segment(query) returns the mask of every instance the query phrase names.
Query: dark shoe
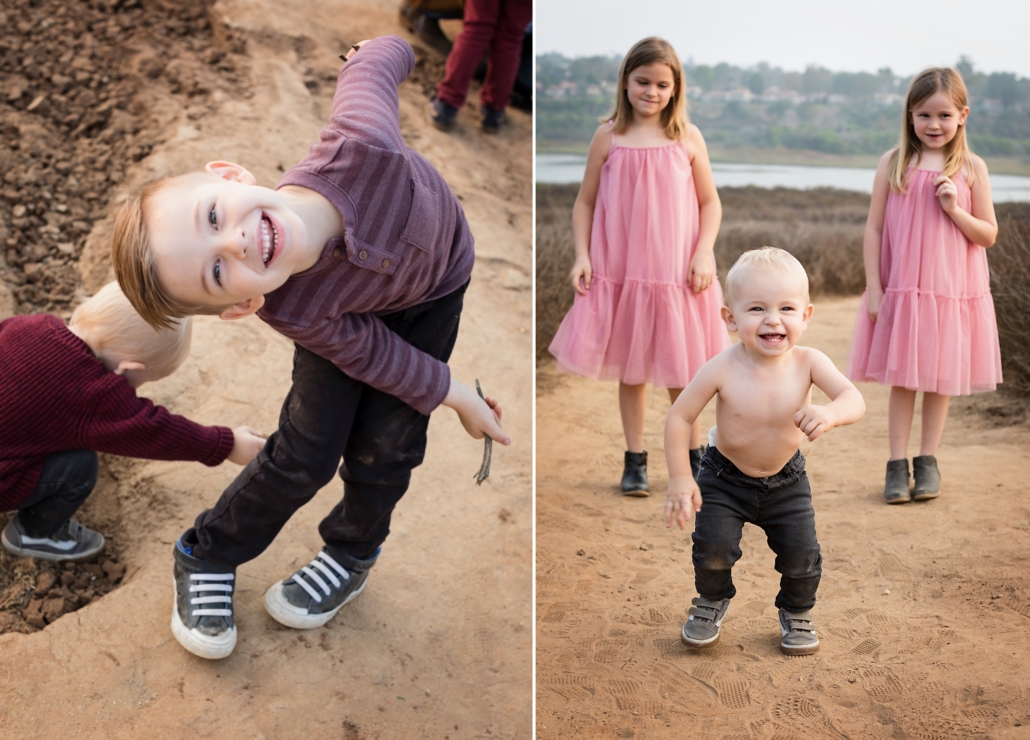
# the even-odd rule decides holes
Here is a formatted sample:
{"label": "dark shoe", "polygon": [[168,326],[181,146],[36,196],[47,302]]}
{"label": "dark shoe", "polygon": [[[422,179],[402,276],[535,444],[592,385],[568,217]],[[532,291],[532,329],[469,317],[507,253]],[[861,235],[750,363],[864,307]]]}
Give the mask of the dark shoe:
{"label": "dark shoe", "polygon": [[442,131],[448,131],[453,127],[454,121],[458,112],[457,108],[435,97],[431,102],[430,107],[430,120],[436,128]]}
{"label": "dark shoe", "polygon": [[694,480],[697,481],[700,470],[701,462],[704,452],[704,447],[700,448],[689,450],[690,465]]}
{"label": "dark shoe", "polygon": [[913,459],[914,485],[912,495],[913,500],[928,500],[938,497],[940,490],[940,475],[935,456],[918,456]]}
{"label": "dark shoe", "polygon": [[621,482],[621,489],[624,494],[630,496],[644,497],[649,495],[649,485],[647,475],[647,452],[635,453],[626,451],[624,461],[624,470]]}
{"label": "dark shoe", "polygon": [[506,117],[504,109],[499,110],[480,105],[481,124],[482,130],[487,133],[498,133],[501,125],[504,121]]}
{"label": "dark shoe", "polygon": [[233,597],[235,569],[228,566],[221,566],[193,557],[180,540],[174,547],[174,567],[173,574],[175,597],[171,626],[173,634],[179,643],[192,654],[209,659],[220,659],[230,655],[236,643],[237,633],[234,622]]}
{"label": "dark shoe", "polygon": [[431,17],[405,3],[400,6],[398,13],[400,24],[433,49],[439,52],[445,56],[449,54],[453,44],[442,31],[439,25],[439,18]]}
{"label": "dark shoe", "polygon": [[87,560],[95,556],[104,549],[105,539],[101,534],[83,526],[73,519],[66,522],[54,532],[46,536],[32,537],[26,533],[18,515],[16,513],[0,535],[4,549],[15,555],[40,559],[54,562]]}
{"label": "dark shoe", "polygon": [[890,504],[905,503],[911,501],[911,495],[909,491],[909,471],[907,459],[888,461],[887,465],[884,495],[885,501]]}
{"label": "dark shoe", "polygon": [[799,612],[789,612],[781,608],[778,615],[782,638],[780,647],[782,652],[788,655],[808,655],[818,651],[819,643],[809,611]]}
{"label": "dark shoe", "polygon": [[692,600],[693,605],[688,612],[688,620],[683,626],[681,633],[681,640],[684,644],[695,647],[703,647],[713,644],[719,639],[721,624],[728,610],[730,600],[712,601],[699,596]]}
{"label": "dark shoe", "polygon": [[330,554],[325,547],[308,565],[303,567],[289,578],[270,587],[265,596],[265,608],[272,617],[284,625],[299,629],[312,629],[324,625],[346,604],[359,595],[366,585],[369,570],[377,560],[379,550],[368,560],[359,560],[342,553]]}

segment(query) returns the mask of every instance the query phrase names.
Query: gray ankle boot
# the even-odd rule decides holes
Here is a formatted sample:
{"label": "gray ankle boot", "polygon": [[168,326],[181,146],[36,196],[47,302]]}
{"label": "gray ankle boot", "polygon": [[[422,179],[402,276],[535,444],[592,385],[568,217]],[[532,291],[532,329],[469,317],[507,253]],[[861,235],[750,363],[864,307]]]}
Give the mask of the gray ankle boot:
{"label": "gray ankle boot", "polygon": [[884,494],[885,501],[890,504],[905,503],[911,501],[911,495],[909,489],[909,468],[907,459],[887,461],[886,478]]}
{"label": "gray ankle boot", "polygon": [[918,456],[913,459],[914,484],[912,498],[916,500],[927,500],[938,497],[940,490],[940,475],[935,456]]}

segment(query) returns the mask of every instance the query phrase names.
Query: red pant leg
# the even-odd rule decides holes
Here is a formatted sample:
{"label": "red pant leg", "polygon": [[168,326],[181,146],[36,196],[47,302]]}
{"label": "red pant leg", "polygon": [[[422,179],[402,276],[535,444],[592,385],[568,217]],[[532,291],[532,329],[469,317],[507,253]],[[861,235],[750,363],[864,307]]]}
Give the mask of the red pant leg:
{"label": "red pant leg", "polygon": [[524,33],[532,17],[532,0],[502,0],[501,14],[497,24],[494,37],[490,46],[487,73],[480,94],[480,104],[501,111],[507,106],[518,71]]}

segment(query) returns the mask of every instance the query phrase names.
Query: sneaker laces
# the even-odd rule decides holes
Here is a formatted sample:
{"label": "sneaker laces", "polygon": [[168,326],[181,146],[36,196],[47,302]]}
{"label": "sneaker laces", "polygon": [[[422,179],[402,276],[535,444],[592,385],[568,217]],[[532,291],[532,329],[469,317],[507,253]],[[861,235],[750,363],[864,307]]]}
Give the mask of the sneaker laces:
{"label": "sneaker laces", "polygon": [[[227,582],[233,580],[235,576],[233,573],[191,573],[189,577],[197,585],[190,585],[189,589],[190,593],[215,592],[222,592],[222,595],[200,596],[190,599],[191,605],[218,604],[227,604],[231,607],[233,586]],[[232,617],[233,613],[231,608],[198,608],[191,611],[191,616],[217,616]],[[222,584],[217,581],[226,581]]]}
{"label": "sneaker laces", "polygon": [[331,588],[315,570],[321,571],[331,582],[334,588],[339,589],[342,583],[337,574],[345,581],[350,579],[351,573],[338,563],[323,550],[310,563],[292,576],[292,581],[299,585],[318,603],[322,603],[322,597],[311,584],[300,577],[302,574],[318,585],[323,591],[325,596],[329,596],[332,592]]}

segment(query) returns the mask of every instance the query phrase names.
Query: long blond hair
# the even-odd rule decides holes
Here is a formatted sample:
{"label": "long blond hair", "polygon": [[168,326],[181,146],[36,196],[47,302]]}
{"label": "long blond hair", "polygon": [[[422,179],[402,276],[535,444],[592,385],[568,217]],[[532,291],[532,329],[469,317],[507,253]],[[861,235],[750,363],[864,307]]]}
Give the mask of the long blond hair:
{"label": "long blond hair", "polygon": [[614,133],[625,133],[633,119],[633,110],[629,102],[627,91],[629,76],[634,69],[656,63],[664,63],[670,67],[674,80],[674,90],[667,105],[661,112],[661,122],[667,136],[673,140],[678,140],[685,136],[689,123],[682,66],[672,45],[665,40],[657,37],[648,37],[636,43],[627,54],[620,67],[616,102],[612,111],[600,119],[601,122],[613,122]]}
{"label": "long blond hair", "polygon": [[[959,111],[968,106],[967,89],[959,72],[951,68],[929,68],[917,75],[910,84],[903,112],[903,124],[899,146],[894,151],[890,161],[889,180],[890,186],[894,191],[904,193],[908,169],[914,158],[918,160],[922,150],[921,142],[916,135],[912,121],[912,113],[916,107],[938,92],[945,92]],[[974,174],[970,162],[971,152],[968,146],[965,125],[960,125],[954,138],[946,145],[943,175],[950,178],[965,168],[968,185],[973,185]]]}

